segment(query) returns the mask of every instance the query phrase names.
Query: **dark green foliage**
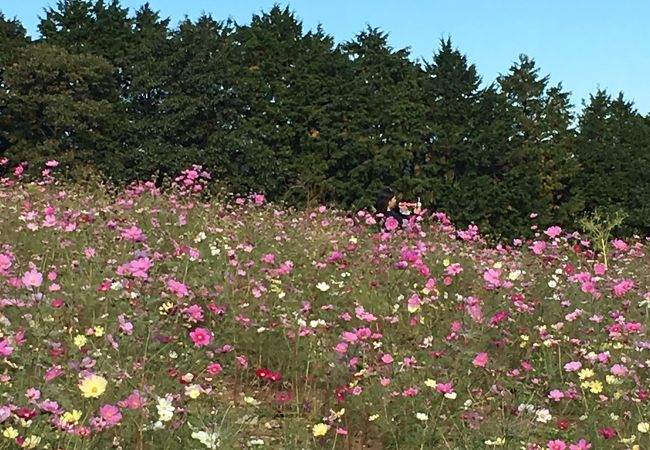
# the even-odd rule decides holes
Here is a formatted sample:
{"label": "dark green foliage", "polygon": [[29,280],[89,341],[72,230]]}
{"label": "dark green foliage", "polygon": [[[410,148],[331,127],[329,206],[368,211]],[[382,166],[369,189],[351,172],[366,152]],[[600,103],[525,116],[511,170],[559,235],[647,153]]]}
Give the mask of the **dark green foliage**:
{"label": "dark green foliage", "polygon": [[580,131],[577,142],[576,154],[582,164],[582,170],[576,177],[576,182],[579,187],[579,195],[584,204],[585,210],[591,212],[599,208],[612,213],[617,210],[625,211],[628,215],[625,225],[628,230],[650,235],[650,178],[647,173],[650,166],[650,128],[647,120],[640,116],[634,108],[631,102],[625,100],[621,93],[613,100],[605,91],[599,90],[584,107],[579,123]]}
{"label": "dark green foliage", "polygon": [[[10,20],[5,18],[0,10],[0,92],[7,90],[4,80],[4,72],[9,65],[13,64],[15,57],[17,51],[26,46],[29,42],[25,29],[19,21],[15,19]],[[4,134],[0,132],[0,157],[1,159],[9,144]],[[0,122],[5,111],[0,104]]]}
{"label": "dark green foliage", "polygon": [[71,175],[83,175],[80,169],[100,163],[107,172],[114,175],[123,173],[122,155],[115,137],[119,131],[120,117],[117,102],[119,93],[111,64],[102,57],[91,55],[74,55],[63,49],[44,43],[39,43],[17,51],[15,62],[4,72],[4,84],[6,88],[0,91],[0,127],[2,138],[9,142],[8,156],[17,162],[26,161],[37,170],[47,160],[56,158]]}
{"label": "dark green foliage", "polygon": [[300,205],[325,202],[352,209],[371,206],[379,190],[389,185],[410,201],[420,197],[426,208],[445,211],[463,228],[473,223],[496,238],[531,235],[529,213],[537,211],[539,227],[557,224],[572,230],[580,217],[595,210],[623,210],[628,216],[624,231],[650,233],[650,116],[643,118],[621,94],[615,99],[598,90],[575,121],[567,92],[540,75],[534,60],[524,55],[491,85],[483,85],[476,67],[446,39],[428,62],[411,61],[408,49],[392,49],[386,32],[370,27],[338,46],[321,28],[307,32],[293,12],[277,5],[244,24],[216,20],[208,15],[183,21],[175,28],[147,4],[132,12],[115,0],[60,0],[46,10],[39,26],[42,38],[31,43],[19,22],[0,16],[0,156],[9,156],[13,165],[27,160],[36,172],[47,159],[59,159],[70,176],[83,178],[88,168],[123,182],[158,175],[174,176],[192,164],[201,164],[221,183],[237,193],[264,192],[268,198]]}

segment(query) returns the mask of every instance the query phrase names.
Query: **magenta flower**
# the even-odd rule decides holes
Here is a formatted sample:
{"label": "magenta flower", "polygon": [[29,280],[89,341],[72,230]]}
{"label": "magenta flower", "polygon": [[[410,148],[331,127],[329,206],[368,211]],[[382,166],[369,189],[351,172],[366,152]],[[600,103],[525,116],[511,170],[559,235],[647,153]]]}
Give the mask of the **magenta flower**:
{"label": "magenta flower", "polygon": [[189,291],[187,287],[184,283],[172,279],[168,281],[167,285],[170,290],[178,297],[180,298],[184,297],[188,295]]}
{"label": "magenta flower", "polygon": [[550,441],[548,442],[547,447],[550,450],[565,450],[566,448],[566,444],[563,440],[557,439],[556,440]]}
{"label": "magenta flower", "polygon": [[110,404],[107,404],[100,407],[100,415],[106,422],[109,426],[113,426],[119,423],[122,419],[122,415],[118,407]]}
{"label": "magenta flower", "polygon": [[0,341],[0,355],[6,357],[10,356],[12,353],[14,349],[9,343],[7,339],[3,339],[1,340]]}
{"label": "magenta flower", "polygon": [[194,331],[190,332],[190,336],[194,342],[195,346],[205,346],[209,345],[212,341],[212,333],[208,330],[204,328],[196,328]]}
{"label": "magenta flower", "polygon": [[208,373],[215,375],[219,374],[222,370],[222,366],[218,363],[215,362],[215,363],[210,364],[207,368]]}

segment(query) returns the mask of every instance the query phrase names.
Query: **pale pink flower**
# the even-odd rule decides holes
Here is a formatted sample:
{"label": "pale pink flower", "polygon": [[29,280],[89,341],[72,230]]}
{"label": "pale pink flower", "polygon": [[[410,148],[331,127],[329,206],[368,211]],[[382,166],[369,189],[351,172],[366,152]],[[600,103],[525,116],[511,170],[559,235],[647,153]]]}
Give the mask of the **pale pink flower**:
{"label": "pale pink flower", "polygon": [[565,364],[564,367],[565,371],[570,372],[575,372],[581,369],[583,367],[582,366],[581,362],[577,361],[572,361],[570,362]]}
{"label": "pale pink flower", "polygon": [[562,233],[562,228],[558,226],[552,226],[543,232],[550,238],[554,238],[558,236]]}
{"label": "pale pink flower", "polygon": [[41,286],[43,281],[43,275],[38,271],[33,269],[27,272],[22,276],[21,280],[24,286],[29,288],[34,287],[32,288],[37,288]]}
{"label": "pale pink flower", "polygon": [[552,389],[554,390],[551,390],[548,396],[551,399],[557,402],[559,402],[563,397],[564,399],[564,393],[561,391],[557,389]]}

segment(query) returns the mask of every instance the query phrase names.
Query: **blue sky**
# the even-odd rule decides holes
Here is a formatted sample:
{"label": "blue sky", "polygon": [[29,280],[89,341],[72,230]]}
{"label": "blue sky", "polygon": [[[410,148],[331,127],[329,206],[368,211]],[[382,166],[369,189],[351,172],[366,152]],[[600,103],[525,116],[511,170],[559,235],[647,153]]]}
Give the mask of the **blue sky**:
{"label": "blue sky", "polygon": [[[295,0],[291,1],[257,0],[151,0],[150,4],[175,25],[186,15],[193,19],[205,11],[217,19],[233,18],[240,23],[249,23],[252,14],[270,9],[276,1],[283,6],[288,4],[302,22],[306,30],[315,28],[318,23],[339,42],[351,39],[368,25],[380,28],[389,33],[389,42],[395,48],[411,47],[412,58],[430,60],[441,38],[451,37],[453,43],[477,68],[485,83],[493,82],[500,73],[506,73],[521,52],[534,58],[543,75],[550,74],[552,85],[561,81],[565,90],[572,92],[572,103],[581,109],[581,101],[601,87],[613,95],[623,91],[627,99],[633,100],[638,111],[644,115],[650,113],[650,25],[650,2],[643,0],[492,0],[392,0]],[[0,10],[8,17],[18,17],[32,36],[37,36],[38,15],[44,16],[44,8],[55,5],[57,0],[0,0]],[[140,0],[122,0],[121,4],[134,10],[145,2]]]}

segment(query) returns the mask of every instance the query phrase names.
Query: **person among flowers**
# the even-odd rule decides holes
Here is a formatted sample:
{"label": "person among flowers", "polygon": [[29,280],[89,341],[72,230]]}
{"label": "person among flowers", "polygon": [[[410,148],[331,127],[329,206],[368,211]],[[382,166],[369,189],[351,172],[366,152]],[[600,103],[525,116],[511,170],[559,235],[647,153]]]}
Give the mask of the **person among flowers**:
{"label": "person among flowers", "polygon": [[419,214],[421,211],[421,207],[420,203],[406,204],[405,203],[399,204],[395,192],[391,189],[387,188],[378,195],[375,207],[377,215],[381,215],[381,223],[384,228],[393,228],[388,224],[391,222],[390,218],[394,219],[400,228],[404,225],[404,222],[409,220],[411,216],[407,208],[409,206],[414,206],[413,214]]}

